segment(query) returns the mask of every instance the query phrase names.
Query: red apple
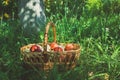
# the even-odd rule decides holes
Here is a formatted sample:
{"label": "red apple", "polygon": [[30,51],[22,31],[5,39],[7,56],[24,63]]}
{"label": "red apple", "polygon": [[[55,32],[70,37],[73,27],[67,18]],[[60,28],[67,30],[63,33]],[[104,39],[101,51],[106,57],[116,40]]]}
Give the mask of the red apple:
{"label": "red apple", "polygon": [[60,46],[56,47],[53,49],[53,50],[57,52],[62,52],[63,51],[62,47],[58,47]]}
{"label": "red apple", "polygon": [[67,51],[72,50],[74,49],[74,45],[72,44],[67,44],[65,47],[66,52]]}
{"label": "red apple", "polygon": [[52,50],[56,47],[58,47],[58,44],[56,42],[52,42],[50,45],[51,50]]}
{"label": "red apple", "polygon": [[40,46],[36,45],[32,45],[30,49],[31,52],[41,52],[42,50]]}

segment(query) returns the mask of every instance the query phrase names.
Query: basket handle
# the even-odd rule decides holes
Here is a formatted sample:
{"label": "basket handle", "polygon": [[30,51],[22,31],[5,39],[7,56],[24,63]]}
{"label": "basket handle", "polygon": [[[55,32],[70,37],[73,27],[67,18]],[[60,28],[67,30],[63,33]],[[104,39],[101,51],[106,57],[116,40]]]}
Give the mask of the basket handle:
{"label": "basket handle", "polygon": [[46,27],[45,29],[44,40],[44,51],[47,52],[47,48],[48,38],[48,32],[51,25],[52,27],[53,32],[54,42],[56,42],[56,31],[55,26],[53,22],[49,22]]}

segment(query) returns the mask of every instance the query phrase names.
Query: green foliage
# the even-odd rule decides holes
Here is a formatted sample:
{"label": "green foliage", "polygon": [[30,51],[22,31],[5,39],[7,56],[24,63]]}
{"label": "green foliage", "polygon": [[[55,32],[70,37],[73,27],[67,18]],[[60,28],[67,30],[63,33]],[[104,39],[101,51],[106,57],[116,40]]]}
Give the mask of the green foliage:
{"label": "green foliage", "polygon": [[18,3],[18,0],[0,0],[0,17],[3,17],[5,19],[11,19],[18,18],[18,5],[17,7]]}
{"label": "green foliage", "polygon": [[[21,58],[20,51],[20,47],[27,44],[35,42],[35,39],[30,39],[23,36],[20,27],[18,17],[14,20],[10,19],[1,19],[0,17],[0,80],[119,80],[120,78],[120,34],[119,36],[120,30],[120,15],[119,11],[120,7],[120,1],[118,0],[65,0],[46,0],[46,13],[47,19],[48,21],[52,21],[54,22],[56,26],[57,36],[57,41],[60,42],[72,42],[80,44],[81,48],[81,53],[80,58],[78,62],[78,64],[74,69],[67,71],[60,72],[57,70],[57,66],[56,66],[48,73],[41,71],[36,70],[36,68],[31,69],[25,67],[24,63],[21,61],[20,56]],[[49,34],[49,41],[53,40],[52,36],[54,35],[50,29]],[[43,31],[40,36],[41,39],[39,41],[40,43],[43,42]],[[12,13],[13,12],[17,9],[13,9],[13,10]],[[3,7],[3,5],[0,5],[1,6]],[[9,11],[11,12],[12,9]],[[0,4],[2,4],[1,1]],[[16,0],[15,3],[17,2]]]}
{"label": "green foliage", "polygon": [[98,9],[99,11],[100,7],[102,7],[102,3],[101,0],[88,0],[86,6],[88,9],[89,10]]}

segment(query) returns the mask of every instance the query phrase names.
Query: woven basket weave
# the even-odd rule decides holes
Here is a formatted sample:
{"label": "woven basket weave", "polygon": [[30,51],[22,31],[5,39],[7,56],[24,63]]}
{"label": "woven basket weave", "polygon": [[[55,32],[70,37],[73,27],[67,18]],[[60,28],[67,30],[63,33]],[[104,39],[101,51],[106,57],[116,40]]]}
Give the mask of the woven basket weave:
{"label": "woven basket weave", "polygon": [[[49,43],[48,42],[48,35],[49,27],[51,26],[53,30],[54,40],[55,43],[56,41],[56,32],[55,25],[51,22],[49,22],[46,27],[45,32],[44,38],[44,42],[42,43],[29,44],[22,47],[21,47],[20,51],[21,51],[23,61],[27,64],[29,64],[33,66],[37,66],[39,68],[43,70],[48,70],[53,68],[53,65],[57,65],[64,66],[64,68],[69,69],[73,68],[73,66],[74,68],[76,64],[78,59],[79,59],[80,53],[80,46],[78,44],[72,43],[74,45],[74,49],[69,51],[67,51],[57,52],[52,50],[48,51],[48,47],[47,46],[51,44]],[[39,45],[43,47],[43,51],[41,52],[31,52],[29,51],[32,45],[36,45],[35,44]],[[57,43],[61,46],[65,46],[67,44],[65,43]]]}

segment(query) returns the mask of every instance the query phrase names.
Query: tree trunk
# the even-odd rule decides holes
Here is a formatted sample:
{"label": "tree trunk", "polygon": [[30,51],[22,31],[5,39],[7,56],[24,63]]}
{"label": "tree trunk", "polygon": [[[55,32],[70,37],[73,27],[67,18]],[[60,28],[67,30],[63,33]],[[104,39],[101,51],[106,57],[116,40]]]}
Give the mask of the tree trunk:
{"label": "tree trunk", "polygon": [[21,27],[24,35],[25,36],[29,38],[31,38],[38,37],[40,33],[40,31],[44,31],[41,29],[44,29],[46,20],[46,15],[45,17],[44,9],[43,0],[18,0],[19,2],[19,14]]}

